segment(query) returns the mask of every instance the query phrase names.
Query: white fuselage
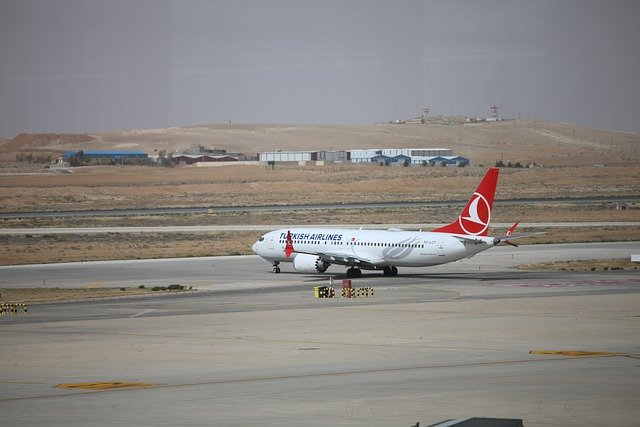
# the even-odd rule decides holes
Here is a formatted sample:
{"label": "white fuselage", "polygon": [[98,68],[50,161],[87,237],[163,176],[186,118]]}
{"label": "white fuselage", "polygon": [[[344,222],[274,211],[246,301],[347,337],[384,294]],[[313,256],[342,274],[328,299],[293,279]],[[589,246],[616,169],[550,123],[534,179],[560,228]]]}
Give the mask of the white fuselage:
{"label": "white fuselage", "polygon": [[[476,237],[462,236],[458,237],[454,234],[435,232],[425,232],[405,231],[314,228],[277,229],[264,235],[252,247],[254,253],[271,262],[292,262],[298,254],[318,254],[332,264],[352,265],[375,268],[389,266],[420,267],[438,265],[470,257],[495,245],[492,237]],[[295,250],[288,258],[285,253],[287,231],[291,232],[292,243]]]}

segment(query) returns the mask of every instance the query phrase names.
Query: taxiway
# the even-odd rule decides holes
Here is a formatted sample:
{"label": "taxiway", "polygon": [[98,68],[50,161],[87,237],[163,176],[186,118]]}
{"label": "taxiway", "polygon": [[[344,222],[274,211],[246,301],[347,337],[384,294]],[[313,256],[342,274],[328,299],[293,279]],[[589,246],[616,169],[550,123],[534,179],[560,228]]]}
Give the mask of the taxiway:
{"label": "taxiway", "polygon": [[[640,242],[509,247],[498,247],[463,262],[431,268],[401,269],[401,276],[390,278],[367,272],[352,284],[375,288],[373,299],[313,299],[313,287],[326,284],[329,276],[298,275],[285,265],[283,274],[273,275],[268,264],[256,257],[236,257],[62,264],[0,268],[0,287],[58,286],[62,287],[151,285],[177,283],[195,286],[198,292],[166,296],[36,305],[27,314],[0,318],[0,418],[8,425],[130,424],[139,425],[396,425],[430,424],[447,419],[474,416],[522,418],[525,426],[636,425],[640,415],[640,381],[638,331],[640,327],[640,276],[637,271],[557,272],[530,272],[511,269],[516,264],[564,259],[621,258],[640,251]],[[81,383],[147,384],[142,388],[74,388]],[[542,354],[538,351],[580,350],[593,352],[579,358],[568,353]],[[343,273],[343,268],[332,267],[328,272]]]}

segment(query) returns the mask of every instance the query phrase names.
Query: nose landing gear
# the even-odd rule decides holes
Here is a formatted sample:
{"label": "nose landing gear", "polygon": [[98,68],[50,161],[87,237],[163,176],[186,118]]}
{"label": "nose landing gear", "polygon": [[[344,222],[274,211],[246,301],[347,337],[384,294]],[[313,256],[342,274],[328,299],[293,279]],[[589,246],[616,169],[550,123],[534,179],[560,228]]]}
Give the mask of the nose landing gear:
{"label": "nose landing gear", "polygon": [[281,271],[280,267],[279,266],[279,262],[274,262],[273,265],[273,273],[276,274],[280,273]]}

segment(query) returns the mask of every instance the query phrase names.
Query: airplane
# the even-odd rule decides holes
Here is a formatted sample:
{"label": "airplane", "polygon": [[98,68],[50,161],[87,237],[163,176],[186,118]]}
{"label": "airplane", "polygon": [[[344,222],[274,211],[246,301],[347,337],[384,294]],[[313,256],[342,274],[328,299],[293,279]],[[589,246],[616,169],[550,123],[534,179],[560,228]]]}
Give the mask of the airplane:
{"label": "airplane", "polygon": [[281,273],[280,262],[291,262],[295,271],[301,273],[323,273],[333,264],[347,266],[346,276],[350,278],[360,277],[363,270],[382,270],[384,276],[397,276],[399,267],[422,267],[439,265],[471,257],[481,252],[503,243],[517,246],[511,240],[543,233],[513,234],[518,222],[513,225],[504,236],[490,237],[488,231],[499,172],[499,168],[489,168],[459,216],[451,223],[428,232],[418,231],[327,228],[310,228],[280,229],[269,232],[261,236],[252,247],[253,252],[272,264],[274,273]]}

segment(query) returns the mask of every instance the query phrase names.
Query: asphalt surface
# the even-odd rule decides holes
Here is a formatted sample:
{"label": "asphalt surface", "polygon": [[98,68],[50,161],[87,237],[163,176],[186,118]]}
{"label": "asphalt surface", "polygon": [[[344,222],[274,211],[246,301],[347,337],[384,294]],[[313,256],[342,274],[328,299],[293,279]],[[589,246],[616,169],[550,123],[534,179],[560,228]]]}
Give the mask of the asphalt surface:
{"label": "asphalt surface", "polygon": [[[0,267],[0,287],[40,287],[44,285],[50,287],[84,287],[97,286],[108,287],[162,285],[177,283],[196,287],[203,290],[220,289],[241,289],[291,285],[306,281],[313,283],[321,281],[330,276],[342,279],[346,270],[339,266],[331,266],[324,275],[302,275],[294,273],[291,264],[282,264],[283,273],[277,276],[263,274],[271,270],[271,265],[257,256],[229,256],[189,258],[84,262]],[[529,245],[516,248],[501,246],[495,247],[472,258],[441,266],[424,268],[400,268],[400,274],[413,276],[420,275],[445,274],[450,271],[474,275],[479,272],[496,270],[501,271],[520,264],[535,262],[558,261],[577,259],[608,259],[629,257],[633,253],[640,253],[640,242],[612,242],[553,245]],[[381,273],[363,271],[363,277],[377,278]],[[508,270],[511,275],[516,273]]]}
{"label": "asphalt surface", "polygon": [[[625,257],[640,252],[640,242],[497,247],[468,260],[433,268],[401,269],[399,277],[389,278],[367,272],[352,285],[374,287],[374,297],[357,299],[313,299],[313,287],[327,284],[329,275],[298,275],[285,265],[280,275],[271,274],[269,264],[256,257],[239,257],[80,263],[0,268],[0,287],[55,286],[73,287],[181,283],[196,286],[197,292],[163,296],[35,305],[25,314],[0,318],[0,416],[5,425],[187,425],[396,425],[430,424],[447,419],[477,416],[524,419],[524,426],[636,425],[640,415],[640,383],[638,331],[640,324],[640,276],[637,271],[559,272],[528,272],[509,268],[519,263],[558,260]],[[61,384],[125,382],[149,384],[146,388],[93,390],[55,387]],[[595,352],[584,358],[565,353],[539,354],[540,350],[581,350]],[[336,287],[341,283],[343,268],[332,267]]]}

